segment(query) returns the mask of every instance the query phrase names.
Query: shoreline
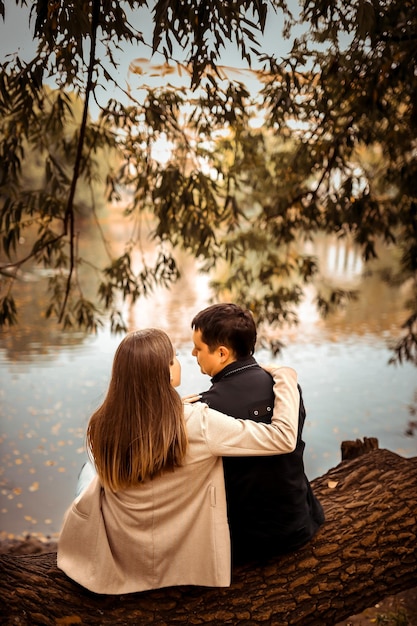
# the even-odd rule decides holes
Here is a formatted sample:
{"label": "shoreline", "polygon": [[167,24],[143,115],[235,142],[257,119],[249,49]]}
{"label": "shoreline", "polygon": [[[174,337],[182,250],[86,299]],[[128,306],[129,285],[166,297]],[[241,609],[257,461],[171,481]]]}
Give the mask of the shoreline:
{"label": "shoreline", "polygon": [[11,535],[2,531],[0,534],[0,555],[6,554],[23,555],[40,554],[48,552],[56,552],[57,546],[58,534],[51,536],[47,536],[39,534],[27,534],[23,536],[17,536]]}

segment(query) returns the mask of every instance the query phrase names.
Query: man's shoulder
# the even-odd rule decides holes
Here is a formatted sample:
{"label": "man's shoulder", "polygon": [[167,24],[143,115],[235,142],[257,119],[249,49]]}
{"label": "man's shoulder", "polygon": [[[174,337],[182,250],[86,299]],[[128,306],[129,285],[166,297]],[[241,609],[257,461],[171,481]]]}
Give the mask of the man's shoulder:
{"label": "man's shoulder", "polygon": [[253,366],[244,368],[244,363],[235,362],[233,368],[228,367],[224,375],[212,381],[212,385],[208,391],[202,393],[202,401],[207,403],[210,407],[236,417],[255,419],[264,413],[261,407],[273,407],[273,379],[260,365],[253,360]]}

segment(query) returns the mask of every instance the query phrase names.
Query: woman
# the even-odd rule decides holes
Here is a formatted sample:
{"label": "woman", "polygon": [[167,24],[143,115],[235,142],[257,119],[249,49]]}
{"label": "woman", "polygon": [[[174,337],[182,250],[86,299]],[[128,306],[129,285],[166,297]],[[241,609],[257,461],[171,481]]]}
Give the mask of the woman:
{"label": "woman", "polygon": [[291,452],[296,444],[299,400],[296,372],[288,367],[269,370],[274,377],[276,398],[272,423],[268,425],[226,416],[199,402],[184,405],[174,387],[180,384],[181,369],[168,336],[159,329],[148,329],[130,333],[123,339],[116,352],[108,392],[102,405],[91,417],[87,432],[87,442],[98,474],[73,503],[65,517],[58,545],[58,566],[71,578],[93,592],[104,594],[121,594],[177,585],[228,586],[231,578],[230,544],[221,456],[272,455]]}

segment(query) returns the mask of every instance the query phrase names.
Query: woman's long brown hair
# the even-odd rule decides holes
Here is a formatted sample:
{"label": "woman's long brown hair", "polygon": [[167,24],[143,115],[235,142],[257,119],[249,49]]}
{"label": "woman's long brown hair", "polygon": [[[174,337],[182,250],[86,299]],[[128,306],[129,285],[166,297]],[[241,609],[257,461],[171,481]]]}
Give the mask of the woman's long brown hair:
{"label": "woman's long brown hair", "polygon": [[87,431],[87,442],[94,459],[98,474],[103,485],[114,491],[134,486],[165,471],[171,470],[182,464],[187,449],[187,437],[182,403],[180,397],[170,383],[170,365],[173,361],[174,351],[170,340],[164,331],[153,328],[130,333],[122,341],[116,351],[113,363],[112,374],[107,394],[103,403],[91,416]]}

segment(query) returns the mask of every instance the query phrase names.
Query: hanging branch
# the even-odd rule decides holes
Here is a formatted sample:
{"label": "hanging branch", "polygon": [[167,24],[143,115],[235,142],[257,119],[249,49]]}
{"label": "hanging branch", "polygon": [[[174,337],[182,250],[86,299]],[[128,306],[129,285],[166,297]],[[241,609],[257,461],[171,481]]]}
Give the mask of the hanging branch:
{"label": "hanging branch", "polygon": [[74,200],[76,188],[79,177],[88,116],[89,97],[93,90],[93,74],[96,61],[95,56],[100,9],[100,0],[93,0],[92,5],[91,34],[91,46],[84,105],[76,156],[71,184],[64,220],[64,224],[65,234],[70,234],[70,263],[64,299],[58,320],[60,324],[63,319],[71,289],[71,283],[75,265],[75,229]]}

